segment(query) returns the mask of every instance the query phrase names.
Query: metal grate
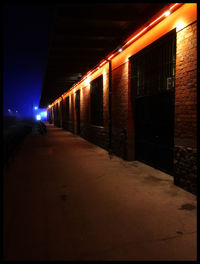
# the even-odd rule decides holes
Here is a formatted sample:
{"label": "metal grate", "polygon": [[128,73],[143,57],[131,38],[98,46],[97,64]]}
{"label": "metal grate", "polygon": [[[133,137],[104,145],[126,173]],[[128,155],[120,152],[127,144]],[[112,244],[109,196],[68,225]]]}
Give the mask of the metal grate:
{"label": "metal grate", "polygon": [[168,91],[174,90],[175,64],[175,40],[173,37],[172,31],[163,37],[152,44],[140,52],[136,54],[133,60],[135,76],[137,80],[136,97],[144,96],[148,96]]}

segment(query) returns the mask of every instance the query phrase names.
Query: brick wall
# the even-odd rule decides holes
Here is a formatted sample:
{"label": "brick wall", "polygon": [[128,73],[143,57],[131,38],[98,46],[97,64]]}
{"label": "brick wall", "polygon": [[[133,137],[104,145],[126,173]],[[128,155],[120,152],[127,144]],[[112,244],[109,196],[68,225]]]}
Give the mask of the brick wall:
{"label": "brick wall", "polygon": [[194,24],[188,26],[177,33],[177,47],[176,62],[176,78],[175,101],[175,138],[190,139],[196,140],[197,134],[196,136],[197,106],[197,57],[197,23],[192,23]]}
{"label": "brick wall", "polygon": [[130,59],[129,59],[127,67],[128,67],[128,96],[127,100],[128,100],[127,104],[128,109],[127,118],[127,138],[126,155],[126,159],[129,160],[134,160],[135,158],[135,136],[134,117],[134,112],[135,100],[135,96],[134,94],[135,90],[133,86],[132,88],[131,81],[131,64]]}
{"label": "brick wall", "polygon": [[175,145],[174,148],[174,183],[179,186],[195,194],[196,194],[197,190],[197,153],[196,148],[193,148],[181,145]]}
{"label": "brick wall", "polygon": [[69,116],[68,127],[69,131],[73,133],[74,131],[74,96],[72,93],[69,97]]}
{"label": "brick wall", "polygon": [[90,87],[89,85],[82,88],[80,94],[80,131],[81,129],[80,135],[84,138],[90,141],[103,148],[107,149],[108,147],[108,84],[108,77],[106,73],[103,76],[103,112],[104,122],[103,126],[97,126],[91,125],[91,117],[90,96]]}
{"label": "brick wall", "polygon": [[63,107],[62,111],[63,109],[62,114],[62,127],[66,130],[68,130],[68,121],[66,117],[66,99],[64,99],[63,102]]}
{"label": "brick wall", "polygon": [[[175,121],[174,136],[175,140],[174,149],[174,183],[194,193],[196,192],[196,147],[197,129],[196,125],[197,121],[197,96],[196,92],[197,86],[197,24],[193,23],[177,33],[176,60],[175,101]],[[113,153],[125,159],[134,160],[134,118],[133,103],[130,84],[130,62],[127,62],[112,70],[112,149]],[[91,114],[90,101],[90,89],[89,85],[81,88],[80,93],[80,135],[87,140],[108,150],[109,136],[109,77],[108,72],[103,72],[103,81],[104,85],[103,92],[103,109],[104,123],[103,127],[91,125],[90,118]],[[65,113],[62,114],[63,126],[65,128],[73,133],[76,133],[76,122],[75,97],[72,93],[69,97],[69,121],[65,121]],[[58,104],[56,104],[54,111],[54,124],[59,126],[61,117],[59,114]],[[65,112],[65,101],[62,108]]]}
{"label": "brick wall", "polygon": [[58,104],[59,113],[60,127],[63,128],[63,115],[62,117],[63,109],[63,101],[60,101]]}
{"label": "brick wall", "polygon": [[52,119],[52,123],[55,124],[55,106],[53,106],[52,109],[51,113]]}
{"label": "brick wall", "polygon": [[[196,61],[197,50],[196,52],[197,38],[196,36],[197,28],[196,22],[177,32],[176,76],[175,103],[175,141],[180,138],[186,140],[190,139],[194,141],[196,138],[196,78],[197,65]],[[133,112],[130,100],[131,100],[130,89],[128,83],[130,79],[129,72],[128,61],[112,71],[112,139],[113,152],[118,155],[130,159],[134,159],[134,144]],[[82,87],[80,94],[80,118],[81,136],[97,144],[107,148],[108,144],[108,139],[104,139],[104,137],[108,137],[108,122],[109,116],[108,111],[109,99],[108,95],[109,77],[107,72],[104,76],[104,90],[103,94],[104,114],[104,127],[95,127],[90,124],[90,87],[88,86]],[[76,124],[75,97],[72,93],[69,100],[69,122],[64,121],[66,116],[62,115],[63,123],[63,127],[68,128],[70,132],[75,132]],[[56,103],[55,116],[55,121],[59,126],[61,119],[57,113],[58,106]],[[65,110],[65,102],[63,106]]]}
{"label": "brick wall", "polygon": [[197,131],[197,23],[193,23],[177,33],[177,38],[176,71],[175,105],[175,122],[174,167],[174,183],[179,186],[193,193],[196,193],[197,169],[197,151],[196,147]]}
{"label": "brick wall", "polygon": [[85,86],[84,88],[83,86],[80,92],[80,127],[81,133],[80,131],[81,136],[87,139],[91,136],[89,134],[90,116],[90,91],[89,86]]}
{"label": "brick wall", "polygon": [[47,120],[51,125],[52,121],[52,109],[50,108],[51,109],[47,109]]}
{"label": "brick wall", "polygon": [[58,104],[59,103],[55,104],[54,111],[54,124],[59,127],[60,127],[60,121],[59,108]]}
{"label": "brick wall", "polygon": [[112,150],[115,154],[124,158],[126,158],[127,153],[126,152],[126,147],[127,141],[126,143],[127,131],[127,125],[128,101],[128,61],[112,71]]}

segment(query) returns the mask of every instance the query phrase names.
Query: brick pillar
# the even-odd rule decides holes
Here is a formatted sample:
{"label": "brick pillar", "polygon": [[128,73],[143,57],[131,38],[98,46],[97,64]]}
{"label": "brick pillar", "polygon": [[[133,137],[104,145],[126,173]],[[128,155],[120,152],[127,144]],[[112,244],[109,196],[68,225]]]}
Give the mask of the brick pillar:
{"label": "brick pillar", "polygon": [[70,96],[70,110],[69,112],[70,116],[69,127],[69,131],[73,133],[74,133],[74,111],[75,113],[74,108],[75,104],[74,103],[74,95],[73,92]]}
{"label": "brick pillar", "polygon": [[61,115],[60,106],[60,102],[58,102],[57,105],[57,126],[60,127],[61,127]]}
{"label": "brick pillar", "polygon": [[112,70],[112,149],[113,153],[125,159],[127,159],[127,127],[128,105],[128,62],[127,62],[123,64],[122,64],[118,67]]}
{"label": "brick pillar", "polygon": [[177,32],[176,59],[176,75],[175,98],[175,118],[174,163],[174,183],[183,188],[196,194],[197,161],[196,156],[197,122],[197,24],[196,22]]}
{"label": "brick pillar", "polygon": [[129,58],[128,65],[128,77],[127,75],[128,81],[128,109],[127,128],[127,160],[134,160],[135,158],[135,147],[134,143],[135,139],[134,128],[134,111],[133,106],[134,108],[133,101],[133,91],[131,88],[131,63]]}
{"label": "brick pillar", "polygon": [[74,134],[77,134],[77,118],[76,103],[76,95],[77,97],[76,93],[73,93],[73,98],[74,102],[73,106],[74,116]]}
{"label": "brick pillar", "polygon": [[60,121],[60,127],[63,128],[63,98],[59,103],[59,107]]}
{"label": "brick pillar", "polygon": [[56,127],[58,122],[57,111],[58,111],[57,108],[57,104],[55,104],[54,107],[54,124]]}
{"label": "brick pillar", "polygon": [[47,111],[47,120],[51,125],[52,121],[52,108],[48,108]]}
{"label": "brick pillar", "polygon": [[51,121],[53,125],[54,123],[54,107],[52,105],[51,110]]}

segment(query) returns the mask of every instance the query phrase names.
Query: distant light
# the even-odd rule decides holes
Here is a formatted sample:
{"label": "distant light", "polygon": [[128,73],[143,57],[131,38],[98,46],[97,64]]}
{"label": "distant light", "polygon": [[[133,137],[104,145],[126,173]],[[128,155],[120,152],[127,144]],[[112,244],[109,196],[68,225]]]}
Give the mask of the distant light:
{"label": "distant light", "polygon": [[36,115],[36,120],[41,120],[41,116],[40,115]]}
{"label": "distant light", "polygon": [[36,110],[39,108],[36,106],[33,108]]}
{"label": "distant light", "polygon": [[119,48],[118,51],[121,52],[122,52],[122,48]]}
{"label": "distant light", "polygon": [[11,112],[11,109],[8,109],[8,112]]}
{"label": "distant light", "polygon": [[45,111],[43,112],[41,112],[40,115],[41,116],[47,117],[47,112]]}
{"label": "distant light", "polygon": [[169,16],[171,14],[169,10],[164,13],[165,17]]}
{"label": "distant light", "polygon": [[16,114],[18,112],[16,109]]}
{"label": "distant light", "polygon": [[52,105],[48,105],[49,109],[51,106]]}

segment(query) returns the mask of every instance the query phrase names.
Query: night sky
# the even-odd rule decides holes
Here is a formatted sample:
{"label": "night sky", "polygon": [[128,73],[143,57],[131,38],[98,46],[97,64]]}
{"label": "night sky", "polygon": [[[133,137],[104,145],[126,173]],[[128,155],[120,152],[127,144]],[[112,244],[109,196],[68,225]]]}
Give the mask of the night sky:
{"label": "night sky", "polygon": [[8,109],[11,109],[12,113],[16,113],[17,109],[19,117],[28,117],[32,116],[32,106],[39,105],[40,94],[42,86],[43,76],[45,69],[46,60],[52,20],[53,9],[52,5],[44,4],[4,4],[3,7],[3,111],[4,115],[8,115]]}

